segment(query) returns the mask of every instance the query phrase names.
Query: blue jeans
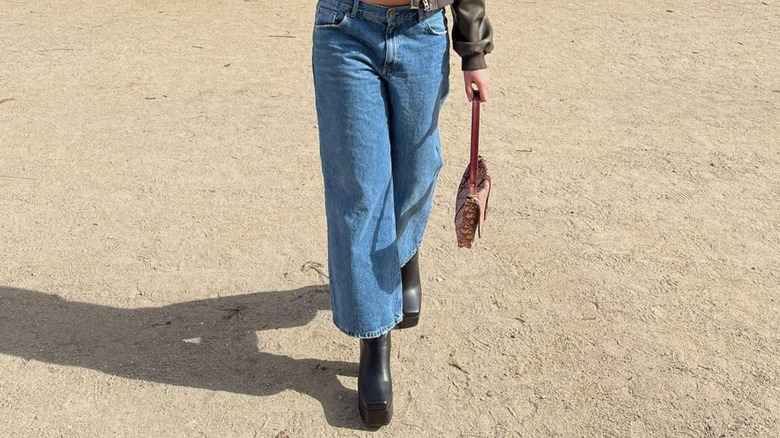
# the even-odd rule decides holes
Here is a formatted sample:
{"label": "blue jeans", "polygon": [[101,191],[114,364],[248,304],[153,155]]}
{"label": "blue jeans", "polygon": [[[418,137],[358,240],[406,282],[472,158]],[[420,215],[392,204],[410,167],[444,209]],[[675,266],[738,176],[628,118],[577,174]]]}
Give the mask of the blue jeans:
{"label": "blue jeans", "polygon": [[360,338],[377,337],[391,330],[403,318],[400,268],[418,251],[429,218],[436,181],[443,165],[438,128],[438,116],[449,90],[449,35],[444,9],[422,12],[407,7],[384,7],[353,0],[319,0],[316,6],[312,58],[327,227],[329,281],[334,324],[347,335]]}

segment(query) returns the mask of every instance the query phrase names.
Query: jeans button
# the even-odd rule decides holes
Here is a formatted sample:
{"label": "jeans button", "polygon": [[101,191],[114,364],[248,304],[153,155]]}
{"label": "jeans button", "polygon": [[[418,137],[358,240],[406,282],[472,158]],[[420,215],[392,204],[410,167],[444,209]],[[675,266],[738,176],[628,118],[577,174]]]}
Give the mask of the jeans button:
{"label": "jeans button", "polygon": [[397,10],[391,9],[388,13],[389,17],[396,17],[398,14]]}

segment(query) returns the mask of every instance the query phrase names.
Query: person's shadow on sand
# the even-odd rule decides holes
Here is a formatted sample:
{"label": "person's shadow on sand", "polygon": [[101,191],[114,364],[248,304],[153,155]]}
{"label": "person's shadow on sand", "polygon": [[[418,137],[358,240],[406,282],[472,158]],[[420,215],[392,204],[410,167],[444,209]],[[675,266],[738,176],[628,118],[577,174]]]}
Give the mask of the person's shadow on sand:
{"label": "person's shadow on sand", "polygon": [[256,331],[303,326],[310,322],[318,310],[330,308],[327,287],[308,287],[296,290],[267,292],[196,301],[155,308],[124,309],[64,300],[56,296],[28,290],[0,286],[0,353],[44,362],[89,368],[127,378],[260,396],[272,395],[288,389],[312,396],[322,404],[327,421],[333,426],[362,429],[356,409],[356,392],[343,386],[336,375],[357,376],[357,364],[293,358],[258,351]]}

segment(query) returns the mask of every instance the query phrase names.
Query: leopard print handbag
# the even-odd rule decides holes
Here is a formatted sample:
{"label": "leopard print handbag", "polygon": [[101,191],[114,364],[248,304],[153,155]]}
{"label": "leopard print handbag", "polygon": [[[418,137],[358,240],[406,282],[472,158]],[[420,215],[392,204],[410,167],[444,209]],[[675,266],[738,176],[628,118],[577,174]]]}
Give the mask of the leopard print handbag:
{"label": "leopard print handbag", "polygon": [[483,225],[486,217],[491,186],[491,178],[486,160],[479,153],[479,114],[481,100],[479,92],[475,90],[472,107],[471,146],[471,155],[470,162],[463,174],[456,197],[455,216],[455,226],[458,247],[471,248],[477,234],[481,238]]}

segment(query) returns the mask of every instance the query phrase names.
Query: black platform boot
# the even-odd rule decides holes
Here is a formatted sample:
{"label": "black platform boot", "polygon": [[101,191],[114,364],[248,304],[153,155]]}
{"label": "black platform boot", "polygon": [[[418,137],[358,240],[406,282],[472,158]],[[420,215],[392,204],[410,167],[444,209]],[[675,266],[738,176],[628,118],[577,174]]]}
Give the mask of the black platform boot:
{"label": "black platform boot", "polygon": [[402,322],[398,324],[397,328],[402,329],[413,327],[418,325],[420,315],[422,294],[418,258],[418,251],[412,257],[401,269],[403,302],[403,318]]}
{"label": "black platform boot", "polygon": [[380,337],[360,340],[360,360],[358,378],[358,401],[360,414],[363,421],[368,428],[378,428],[389,423],[392,416],[392,383],[390,371],[390,351],[391,345],[390,332]]}

